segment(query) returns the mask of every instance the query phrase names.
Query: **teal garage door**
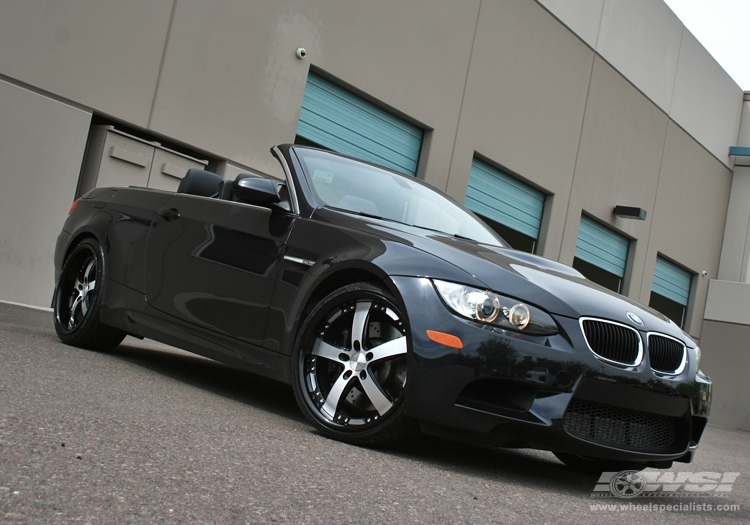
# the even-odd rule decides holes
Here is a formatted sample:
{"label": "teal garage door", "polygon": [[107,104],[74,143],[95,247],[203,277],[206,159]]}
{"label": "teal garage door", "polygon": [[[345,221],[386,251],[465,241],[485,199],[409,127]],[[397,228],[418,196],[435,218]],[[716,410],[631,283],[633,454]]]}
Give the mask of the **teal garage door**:
{"label": "teal garage door", "polygon": [[536,240],[539,236],[545,197],[543,193],[479,159],[473,159],[465,201],[465,205],[475,213],[514,230]]}
{"label": "teal garage door", "polygon": [[621,278],[624,277],[627,261],[629,242],[627,238],[604,226],[584,215],[581,219],[575,253],[575,257]]}
{"label": "teal garage door", "polygon": [[315,74],[311,73],[308,77],[297,130],[298,136],[330,150],[360,158],[412,176],[416,174],[423,134],[423,130],[405,121]]}
{"label": "teal garage door", "polygon": [[657,257],[653,282],[652,287],[652,291],[683,306],[688,304],[692,279],[692,274],[675,264],[661,257]]}

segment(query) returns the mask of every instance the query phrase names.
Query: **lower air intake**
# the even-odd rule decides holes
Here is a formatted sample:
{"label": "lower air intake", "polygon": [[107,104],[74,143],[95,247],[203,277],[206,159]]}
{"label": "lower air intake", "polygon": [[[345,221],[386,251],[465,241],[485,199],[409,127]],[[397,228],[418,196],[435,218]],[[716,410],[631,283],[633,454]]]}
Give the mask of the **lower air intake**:
{"label": "lower air intake", "polygon": [[622,449],[641,452],[662,453],[678,451],[682,449],[682,444],[678,442],[678,429],[681,421],[677,418],[646,413],[577,400],[572,400],[564,414],[564,428],[570,435],[594,442]]}

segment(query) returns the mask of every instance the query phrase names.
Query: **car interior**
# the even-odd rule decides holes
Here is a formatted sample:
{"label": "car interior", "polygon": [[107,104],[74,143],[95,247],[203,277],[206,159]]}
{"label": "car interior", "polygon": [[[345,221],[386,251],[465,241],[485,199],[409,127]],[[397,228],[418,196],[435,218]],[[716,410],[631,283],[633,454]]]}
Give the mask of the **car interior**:
{"label": "car interior", "polygon": [[[176,193],[181,193],[224,200],[239,202],[234,195],[232,190],[234,182],[245,178],[254,177],[262,178],[260,176],[246,173],[241,173],[233,180],[228,179],[224,180],[218,174],[205,170],[193,168],[187,171],[178,188]],[[276,190],[281,201],[275,205],[287,211],[291,211],[291,203],[288,189],[284,181],[278,181],[276,185]]]}

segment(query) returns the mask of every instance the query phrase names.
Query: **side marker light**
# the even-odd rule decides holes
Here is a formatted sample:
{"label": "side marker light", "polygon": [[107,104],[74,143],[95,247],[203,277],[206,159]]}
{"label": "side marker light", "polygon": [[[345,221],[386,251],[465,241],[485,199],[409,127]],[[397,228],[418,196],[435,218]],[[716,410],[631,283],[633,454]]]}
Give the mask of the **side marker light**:
{"label": "side marker light", "polygon": [[456,336],[449,334],[437,331],[430,330],[426,330],[426,333],[429,339],[437,343],[453,348],[459,349],[463,348],[463,344],[460,338]]}

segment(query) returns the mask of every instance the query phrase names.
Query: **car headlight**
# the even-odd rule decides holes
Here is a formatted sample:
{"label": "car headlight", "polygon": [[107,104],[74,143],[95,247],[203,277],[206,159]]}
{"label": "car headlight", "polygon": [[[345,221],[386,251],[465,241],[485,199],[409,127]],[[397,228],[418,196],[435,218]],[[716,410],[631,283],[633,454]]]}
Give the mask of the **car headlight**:
{"label": "car headlight", "polygon": [[696,370],[700,370],[701,355],[701,351],[700,349],[696,344],[695,348],[691,349],[695,354],[696,366]]}
{"label": "car headlight", "polygon": [[447,306],[456,313],[467,318],[485,323],[534,335],[552,335],[557,333],[557,325],[550,315],[540,309],[520,301],[502,296],[493,292],[459,284],[437,280],[433,280],[434,285]]}

